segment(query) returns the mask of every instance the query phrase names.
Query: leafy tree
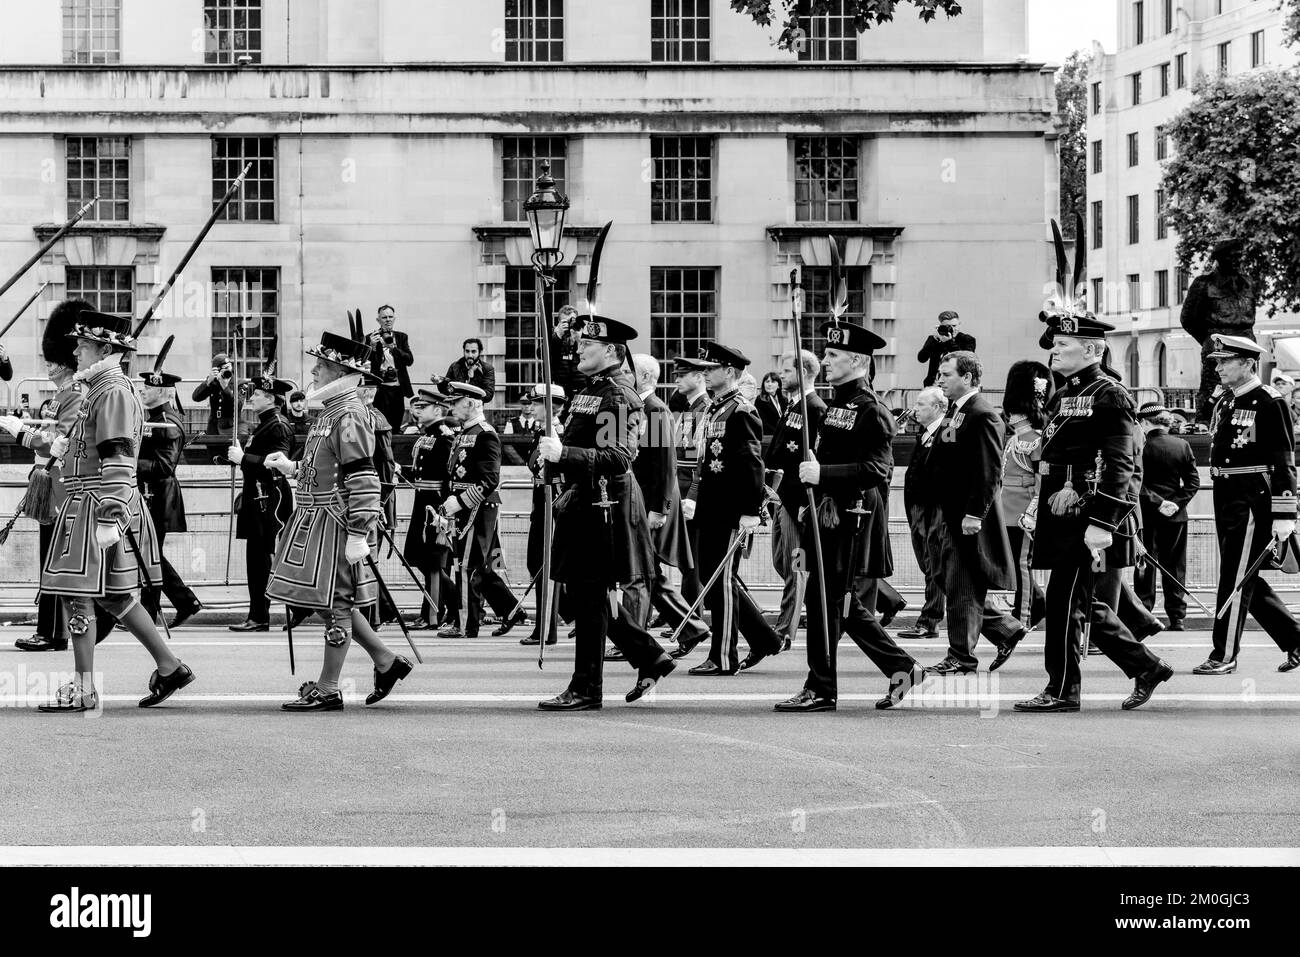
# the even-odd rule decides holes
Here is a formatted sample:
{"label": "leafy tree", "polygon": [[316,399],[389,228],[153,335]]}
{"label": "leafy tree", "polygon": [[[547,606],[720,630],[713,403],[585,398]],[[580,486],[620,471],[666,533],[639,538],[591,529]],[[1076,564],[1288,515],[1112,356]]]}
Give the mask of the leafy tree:
{"label": "leafy tree", "polygon": [[[892,21],[895,9],[902,2],[918,8],[918,17],[925,22],[932,21],[940,9],[950,18],[960,15],[962,10],[959,0],[842,0],[843,14],[853,15],[855,28],[858,33],[866,32],[874,25]],[[809,4],[814,13],[838,12],[839,5],[829,0],[790,0],[777,0],[781,8],[780,13],[782,28],[777,44],[779,48],[786,50],[794,49],[805,36],[799,25],[800,5],[804,7],[803,14],[807,15]],[[750,15],[760,26],[770,26],[773,21],[774,0],[731,0],[731,9]]]}
{"label": "leafy tree", "polygon": [[1286,45],[1300,45],[1300,0],[1282,0],[1278,8],[1283,14],[1283,26]]}
{"label": "leafy tree", "polygon": [[1089,52],[1077,50],[1070,54],[1056,76],[1056,93],[1059,122],[1060,211],[1059,222],[1067,237],[1073,233],[1075,226],[1075,213],[1083,215],[1085,204],[1087,169],[1087,136],[1086,132]]}
{"label": "leafy tree", "polygon": [[1175,152],[1164,169],[1163,184],[1168,198],[1167,219],[1179,236],[1178,259],[1185,268],[1223,239],[1238,238],[1242,243],[1241,265],[1269,312],[1300,310],[1300,143],[1300,68],[1253,72],[1232,76],[1203,76],[1194,85],[1195,100],[1167,126]]}

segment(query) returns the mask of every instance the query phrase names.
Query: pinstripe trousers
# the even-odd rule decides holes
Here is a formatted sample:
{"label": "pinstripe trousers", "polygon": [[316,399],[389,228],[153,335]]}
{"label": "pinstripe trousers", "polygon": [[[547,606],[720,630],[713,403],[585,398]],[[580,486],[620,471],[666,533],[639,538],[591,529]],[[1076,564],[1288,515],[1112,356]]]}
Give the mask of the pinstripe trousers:
{"label": "pinstripe trousers", "polygon": [[[780,651],[783,642],[743,585],[737,573],[742,549],[737,549],[732,555],[721,575],[705,598],[705,605],[711,614],[712,640],[708,658],[726,672],[735,672],[739,665],[738,638],[742,632],[752,651],[773,655]],[[738,528],[722,525],[698,524],[698,572],[704,583],[710,579],[739,533]]]}

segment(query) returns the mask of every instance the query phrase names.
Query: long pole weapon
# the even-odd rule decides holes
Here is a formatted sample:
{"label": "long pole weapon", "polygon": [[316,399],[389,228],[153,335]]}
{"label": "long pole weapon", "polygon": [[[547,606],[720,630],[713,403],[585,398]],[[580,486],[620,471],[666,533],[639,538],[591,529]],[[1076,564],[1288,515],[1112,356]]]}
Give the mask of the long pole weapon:
{"label": "long pole weapon", "polygon": [[3,328],[0,328],[0,339],[11,328],[41,294],[50,283],[47,279],[37,289],[23,304]]}
{"label": "long pole weapon", "polygon": [[[239,414],[239,376],[238,378],[240,324],[242,320],[237,319],[232,331],[235,360],[232,366],[232,426],[231,445],[238,444]],[[236,480],[237,468],[232,461],[230,467],[230,506],[228,518],[228,535],[224,585],[230,585],[230,570],[235,524]],[[216,383],[217,390],[221,389],[220,378]],[[218,398],[218,411],[220,408],[220,398]]]}
{"label": "long pole weapon", "polygon": [[1211,609],[1192,593],[1186,585],[1166,570],[1150,553],[1148,549],[1144,546],[1139,538],[1135,537],[1135,545],[1137,554],[1140,559],[1148,562],[1168,580],[1177,586],[1189,598],[1198,605],[1207,616],[1215,617]]}
{"label": "long pole weapon", "polygon": [[[800,329],[802,312],[802,291],[797,270],[792,270],[790,275],[791,287],[791,323],[794,348],[794,366],[796,371],[800,406],[802,449],[802,461],[811,460],[811,446],[806,389],[803,370],[802,349]],[[814,554],[818,571],[817,599],[819,603],[823,648],[824,655],[829,659],[831,645],[830,640],[826,592],[827,570],[824,563],[820,529],[820,521],[813,486],[804,484],[806,499],[805,518],[811,529]],[[832,249],[836,247],[832,238]]]}
{"label": "long pole weapon", "polygon": [[80,208],[54,235],[6,281],[0,288],[0,296],[4,293],[34,265],[70,230],[85,216],[98,200],[97,196],[83,204]]}

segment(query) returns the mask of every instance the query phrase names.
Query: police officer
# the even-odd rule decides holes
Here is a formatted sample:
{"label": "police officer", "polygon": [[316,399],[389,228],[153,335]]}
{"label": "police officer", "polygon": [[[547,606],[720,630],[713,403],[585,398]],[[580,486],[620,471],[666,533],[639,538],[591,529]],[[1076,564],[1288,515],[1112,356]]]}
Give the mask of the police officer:
{"label": "police officer", "polygon": [[[1182,631],[1188,605],[1182,583],[1186,580],[1188,528],[1187,506],[1199,490],[1200,480],[1193,452],[1187,440],[1168,433],[1169,411],[1159,403],[1147,402],[1137,414],[1145,436],[1142,452],[1143,474],[1140,496],[1144,547],[1163,567],[1164,604],[1171,631]],[[1134,588],[1144,607],[1150,610],[1154,607],[1157,571],[1152,561],[1135,570]]]}
{"label": "police officer", "polygon": [[577,372],[589,377],[588,385],[572,397],[562,436],[544,435],[538,442],[539,458],[559,469],[565,488],[555,510],[552,579],[562,584],[576,625],[574,674],[566,691],[538,706],[543,711],[599,710],[602,706],[604,647],[607,636],[639,675],[636,685],[625,696],[629,703],[640,698],[676,668],[676,663],[628,609],[647,607],[644,600],[625,601],[623,591],[634,587],[644,592],[653,570],[653,553],[644,504],[630,465],[637,453],[642,407],[631,375],[625,369],[628,343],[638,335],[629,325],[597,315],[586,316],[578,348]]}
{"label": "police officer", "polygon": [[[1196,674],[1217,675],[1235,672],[1245,616],[1248,611],[1288,657],[1277,669],[1286,673],[1300,666],[1300,627],[1270,585],[1255,572],[1246,578],[1247,569],[1273,541],[1285,540],[1295,532],[1297,515],[1296,484],[1292,424],[1287,402],[1277,390],[1261,382],[1257,370],[1263,348],[1246,337],[1215,335],[1207,358],[1214,359],[1223,391],[1214,406],[1212,416],[1211,471],[1216,529],[1221,555],[1217,599],[1220,609],[1226,601],[1230,609],[1213,622],[1213,648],[1207,660],[1192,671]],[[1232,591],[1246,577],[1239,591]]]}
{"label": "police officer", "polygon": [[1123,569],[1135,561],[1137,491],[1133,481],[1136,458],[1136,426],[1133,402],[1124,387],[1102,369],[1106,333],[1115,328],[1077,309],[1041,313],[1052,339],[1050,367],[1064,379],[1047,407],[1041,457],[1038,499],[1029,506],[1036,515],[1032,567],[1051,570],[1046,593],[1046,665],[1049,683],[1037,697],[1013,705],[1021,712],[1077,712],[1080,707],[1080,668],[1082,632],[1088,630],[1092,642],[1136,683],[1133,692],[1121,705],[1127,711],[1146,703],[1158,685],[1172,676],[1172,668],[1140,643],[1115,614]]}
{"label": "police officer", "polygon": [[292,493],[284,476],[264,464],[266,457],[274,453],[290,454],[294,442],[292,428],[279,413],[277,397],[286,395],[295,389],[293,382],[264,376],[248,379],[249,396],[244,405],[258,414],[258,423],[244,449],[237,441],[227,450],[227,458],[243,472],[243,487],[237,515],[236,537],[246,542],[247,584],[250,600],[247,618],[241,623],[229,626],[230,630],[238,632],[261,632],[269,630],[270,606],[266,593],[277,539],[285,526],[293,509]]}
{"label": "police officer", "polygon": [[[895,707],[922,677],[921,665],[898,647],[852,589],[855,577],[887,578],[893,571],[883,490],[892,478],[895,423],[889,411],[881,405],[867,382],[872,352],[886,345],[882,338],[860,326],[835,321],[824,325],[826,380],[835,389],[815,438],[813,455],[798,466],[798,478],[815,489],[817,511],[804,522],[803,549],[809,565],[807,654],[809,671],[802,691],[775,706],[777,712],[800,713],[836,710],[837,690],[836,649],[841,632],[846,632],[891,682],[885,696],[875,703],[880,710]],[[821,555],[819,560],[810,522],[821,523]],[[824,599],[828,621],[822,622],[821,607]]]}
{"label": "police officer", "polygon": [[[712,638],[708,659],[688,672],[698,676],[731,676],[782,650],[782,641],[737,576],[743,545],[737,544],[738,537],[751,535],[757,528],[766,497],[761,443],[762,427],[756,408],[739,393],[738,380],[750,360],[737,349],[710,340],[701,347],[697,362],[705,368],[705,382],[713,397],[698,437],[699,447],[695,479],[682,504],[683,515],[698,529],[697,568],[705,583],[721,565],[722,573],[704,600],[711,614]],[[742,666],[738,656],[738,637],[742,631],[751,649]]]}

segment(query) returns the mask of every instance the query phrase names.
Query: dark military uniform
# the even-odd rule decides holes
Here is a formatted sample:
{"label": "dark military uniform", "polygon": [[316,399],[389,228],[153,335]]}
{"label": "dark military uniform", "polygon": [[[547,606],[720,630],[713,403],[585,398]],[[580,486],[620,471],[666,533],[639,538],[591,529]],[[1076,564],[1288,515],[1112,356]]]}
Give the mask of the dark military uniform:
{"label": "dark military uniform", "polygon": [[[168,423],[172,427],[147,429],[142,437],[137,467],[137,482],[154,523],[161,552],[167,532],[186,532],[187,528],[183,498],[176,471],[186,439],[180,416],[168,404],[146,410],[146,423]],[[193,612],[200,604],[194,592],[189,588],[164,555],[161,561],[162,572],[161,587],[145,588],[141,602],[155,619],[160,611],[161,594],[165,594],[180,616]]]}
{"label": "dark military uniform", "polygon": [[[784,473],[775,489],[779,500],[772,509],[771,552],[774,569],[782,576],[783,586],[776,626],[778,633],[790,639],[794,638],[803,604],[804,589],[803,570],[795,559],[801,548],[802,523],[798,519],[801,510],[806,504],[805,486],[799,481],[798,466],[803,460],[803,405],[797,400],[791,402],[770,441],[765,459],[767,469]],[[826,407],[825,402],[814,392],[810,391],[806,400],[810,441],[817,437]]]}
{"label": "dark military uniform", "polygon": [[[456,432],[442,420],[429,425],[412,445],[412,462],[405,470],[408,480],[415,488],[412,510],[402,553],[409,564],[424,575],[430,597],[445,607],[454,597],[454,586],[450,577],[451,550],[445,534],[439,534],[435,514],[445,498],[448,464]],[[431,608],[426,598],[422,606],[422,618],[431,625],[439,622],[441,608]]]}
{"label": "dark military uniform", "polygon": [[236,525],[236,538],[246,541],[246,566],[250,600],[248,620],[258,623],[270,623],[270,606],[266,593],[277,541],[293,509],[292,493],[285,476],[265,466],[264,458],[277,451],[289,456],[294,440],[292,429],[274,408],[261,413],[257,427],[250,436],[239,466],[243,474],[243,485]]}
{"label": "dark military uniform", "polygon": [[[694,523],[698,530],[697,570],[705,582],[712,577],[740,533],[739,520],[742,516],[760,516],[765,501],[764,469],[761,451],[762,426],[754,407],[734,389],[713,399],[699,435],[699,452],[696,479],[687,497],[695,501]],[[712,619],[712,641],[708,659],[725,674],[734,674],[741,665],[737,653],[739,633],[744,633],[753,655],[775,655],[783,646],[780,638],[738,578],[741,548],[734,549],[721,575],[704,600]]]}
{"label": "dark military uniform", "polygon": [[[1147,434],[1142,453],[1144,478],[1139,492],[1144,546],[1168,573],[1162,573],[1165,609],[1171,624],[1186,618],[1187,600],[1182,585],[1186,580],[1188,531],[1188,514],[1186,508],[1199,490],[1200,480],[1192,449],[1186,440],[1158,427]],[[1135,571],[1135,591],[1148,611],[1154,607],[1157,572],[1153,562],[1147,562]],[[1166,516],[1158,509],[1167,500],[1178,508],[1173,515]]]}
{"label": "dark military uniform", "polygon": [[[1272,387],[1254,378],[1241,387],[1226,391],[1214,406],[1212,418],[1211,472],[1216,530],[1221,555],[1216,605],[1221,608],[1252,562],[1259,557],[1272,538],[1272,521],[1297,519],[1294,441],[1290,412],[1286,400]],[[1228,612],[1214,621],[1212,662],[1236,661],[1247,610],[1282,650],[1291,653],[1300,647],[1300,627],[1267,581],[1255,573],[1231,602]]]}
{"label": "dark military uniform", "polygon": [[[1049,680],[1045,692],[1055,698],[1077,703],[1080,696],[1080,642],[1086,606],[1091,608],[1090,640],[1132,679],[1140,679],[1161,664],[1159,658],[1137,641],[1116,615],[1121,569],[1135,564],[1137,490],[1133,482],[1136,458],[1134,404],[1125,388],[1094,364],[1065,379],[1047,407],[1040,466],[1039,500],[1032,552],[1033,568],[1051,570],[1046,595],[1046,636],[1045,661]],[[1089,524],[1113,532],[1114,540],[1103,554],[1103,567],[1095,569],[1092,556],[1083,539]],[[1051,499],[1068,486],[1079,499],[1065,515],[1054,515]]]}
{"label": "dark military uniform", "polygon": [[[679,497],[684,499],[689,493],[698,463],[698,434],[708,410],[709,400],[707,393],[701,393],[692,403],[676,416],[676,463]],[[678,567],[682,577],[681,592],[687,602],[694,603],[698,597],[702,586],[696,562],[698,558],[698,529],[694,521],[685,522],[687,538],[692,557],[691,564]]]}

